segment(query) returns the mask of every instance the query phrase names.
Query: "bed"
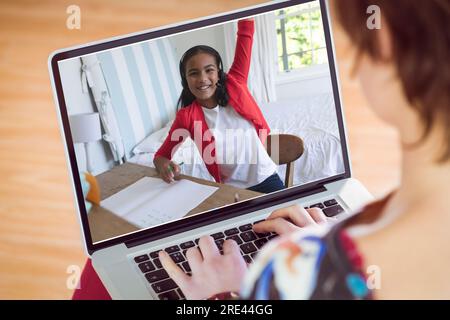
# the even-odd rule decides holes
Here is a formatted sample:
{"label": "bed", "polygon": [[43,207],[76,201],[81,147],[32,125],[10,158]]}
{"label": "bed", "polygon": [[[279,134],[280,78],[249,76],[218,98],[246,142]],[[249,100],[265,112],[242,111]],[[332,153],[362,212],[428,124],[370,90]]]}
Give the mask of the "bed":
{"label": "bed", "polygon": [[[333,97],[331,93],[303,97],[293,101],[286,101],[261,104],[260,107],[273,133],[287,133],[297,135],[303,139],[305,150],[303,155],[295,162],[294,179],[294,185],[302,184],[344,172],[340,141]],[[176,153],[172,159],[178,163],[184,162],[181,168],[183,174],[213,181],[197,149],[191,140],[187,139]],[[148,136],[133,149],[133,156],[127,161],[138,164],[153,167],[153,159],[156,152],[166,137],[171,123],[169,122],[166,126]],[[278,173],[283,180],[285,175],[286,165],[278,166]]]}

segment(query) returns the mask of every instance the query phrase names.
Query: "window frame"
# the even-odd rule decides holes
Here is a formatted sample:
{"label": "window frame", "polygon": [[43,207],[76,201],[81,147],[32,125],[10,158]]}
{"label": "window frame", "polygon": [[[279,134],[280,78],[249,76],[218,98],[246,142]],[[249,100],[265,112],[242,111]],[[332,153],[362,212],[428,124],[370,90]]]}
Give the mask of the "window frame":
{"label": "window frame", "polygon": [[[278,37],[274,39],[277,50],[276,61],[276,66],[278,77],[283,82],[290,81],[287,79],[296,78],[294,79],[304,78],[308,79],[322,76],[328,71],[328,63],[305,65],[304,67],[289,69],[289,56],[293,55],[297,55],[302,53],[311,52],[312,60],[314,59],[314,53],[322,49],[326,49],[326,42],[324,47],[312,48],[312,42],[309,50],[302,51],[291,53],[287,53],[287,39],[285,27],[285,19],[291,17],[295,17],[305,13],[310,14],[318,9],[320,13],[320,3],[318,0],[315,5],[307,7],[301,9],[294,12],[284,13],[282,9],[278,11],[282,14],[275,15],[275,26],[277,21],[279,21],[280,25],[282,48],[282,55],[278,56]],[[309,23],[310,39],[312,38],[312,28],[311,19],[309,19]],[[280,57],[283,62],[283,71],[280,70]],[[321,14],[321,21],[323,25],[323,18]],[[301,72],[302,76],[298,74],[296,74]]]}

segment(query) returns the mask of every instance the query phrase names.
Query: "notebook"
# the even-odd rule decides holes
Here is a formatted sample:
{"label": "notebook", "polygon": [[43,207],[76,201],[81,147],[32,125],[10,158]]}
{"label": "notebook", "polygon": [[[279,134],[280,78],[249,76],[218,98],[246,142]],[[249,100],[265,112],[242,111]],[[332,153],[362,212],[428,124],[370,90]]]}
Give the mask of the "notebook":
{"label": "notebook", "polygon": [[[211,186],[204,185],[185,179],[178,180],[169,184],[158,178],[144,177],[122,190],[106,199],[100,202],[101,206],[109,210],[137,227],[144,228],[161,224],[184,217],[190,211],[196,207],[214,193],[219,188]],[[185,190],[191,190],[186,194]]]}

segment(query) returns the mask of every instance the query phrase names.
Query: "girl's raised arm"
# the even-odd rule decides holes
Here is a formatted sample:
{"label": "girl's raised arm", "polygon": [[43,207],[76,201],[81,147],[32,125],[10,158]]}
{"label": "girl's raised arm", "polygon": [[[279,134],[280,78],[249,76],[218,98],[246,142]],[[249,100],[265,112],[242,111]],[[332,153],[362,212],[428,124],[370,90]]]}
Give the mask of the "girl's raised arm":
{"label": "girl's raised arm", "polygon": [[237,81],[247,83],[248,75],[250,66],[251,58],[251,54],[253,41],[254,27],[254,18],[249,18],[238,21],[238,27],[236,47],[234,59],[233,63],[227,75],[234,77]]}

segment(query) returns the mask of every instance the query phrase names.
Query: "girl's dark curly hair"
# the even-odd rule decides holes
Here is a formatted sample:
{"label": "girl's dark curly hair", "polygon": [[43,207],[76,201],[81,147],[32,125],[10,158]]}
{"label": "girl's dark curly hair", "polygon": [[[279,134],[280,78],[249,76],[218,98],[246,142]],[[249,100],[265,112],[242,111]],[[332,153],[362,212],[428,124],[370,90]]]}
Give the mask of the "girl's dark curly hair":
{"label": "girl's dark curly hair", "polygon": [[183,108],[189,105],[196,99],[189,89],[186,77],[186,65],[189,59],[197,54],[202,53],[206,53],[211,55],[215,58],[218,69],[218,75],[219,79],[215,93],[216,100],[220,106],[226,106],[229,100],[229,96],[225,86],[226,82],[226,74],[223,70],[222,60],[219,53],[213,48],[205,45],[199,45],[191,48],[185,52],[180,61],[179,68],[181,78],[182,88],[183,88],[177,104],[178,108]]}

